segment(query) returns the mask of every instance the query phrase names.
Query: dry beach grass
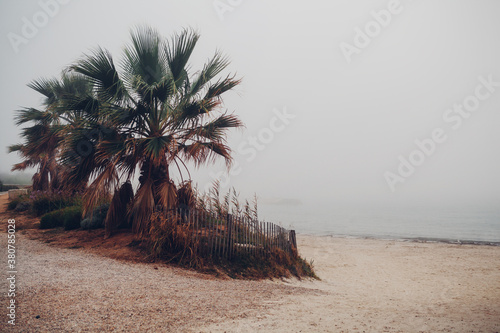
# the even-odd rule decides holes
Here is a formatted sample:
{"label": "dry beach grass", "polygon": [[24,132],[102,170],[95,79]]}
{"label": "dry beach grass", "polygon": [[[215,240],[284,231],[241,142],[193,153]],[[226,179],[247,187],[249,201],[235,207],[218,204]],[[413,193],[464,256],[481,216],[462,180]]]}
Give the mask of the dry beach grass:
{"label": "dry beach grass", "polygon": [[[292,332],[500,332],[500,247],[433,243],[421,243],[324,237],[298,236],[299,250],[307,259],[312,258],[321,281],[249,281],[225,279],[155,263],[144,263],[100,255],[99,248],[68,248],[68,244],[53,242],[49,244],[33,239],[33,233],[20,230],[18,234],[17,323],[15,327],[8,327],[5,317],[1,322],[0,330],[13,332],[102,331],[243,332],[269,331]],[[2,309],[6,303],[6,279],[2,277],[0,286],[3,296]],[[0,238],[0,248],[6,248],[6,236]],[[6,255],[2,255],[0,263],[5,268]],[[2,213],[3,232],[7,215]],[[4,207],[5,197],[1,196],[0,206]]]}

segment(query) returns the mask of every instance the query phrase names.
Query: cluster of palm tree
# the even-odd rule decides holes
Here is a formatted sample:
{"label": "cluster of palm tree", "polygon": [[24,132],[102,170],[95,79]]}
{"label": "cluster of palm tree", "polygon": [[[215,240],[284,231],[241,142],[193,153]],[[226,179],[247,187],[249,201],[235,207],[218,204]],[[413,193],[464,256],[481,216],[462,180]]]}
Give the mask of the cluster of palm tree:
{"label": "cluster of palm tree", "polygon": [[[167,40],[149,26],[132,30],[130,44],[125,48],[119,69],[108,50],[98,48],[87,54],[66,69],[60,79],[41,79],[32,82],[29,86],[44,96],[43,109],[28,108],[18,111],[16,119],[18,125],[31,124],[21,132],[25,143],[9,147],[11,151],[18,151],[24,160],[13,167],[14,171],[36,166],[37,171],[33,178],[33,190],[63,189],[84,191],[84,214],[108,197],[111,201],[106,221],[108,234],[125,220],[140,235],[148,231],[151,213],[159,206],[165,210],[174,209],[191,192],[189,179],[184,179],[182,174],[189,174],[188,163],[198,166],[215,161],[219,157],[231,164],[231,149],[227,146],[226,136],[229,129],[243,126],[237,116],[223,112],[222,95],[239,84],[240,80],[231,75],[220,76],[230,62],[218,52],[196,73],[189,73],[189,60],[199,38],[197,32],[187,29]],[[182,179],[176,185],[172,178],[173,167]],[[138,188],[134,191],[130,181],[138,174]]]}

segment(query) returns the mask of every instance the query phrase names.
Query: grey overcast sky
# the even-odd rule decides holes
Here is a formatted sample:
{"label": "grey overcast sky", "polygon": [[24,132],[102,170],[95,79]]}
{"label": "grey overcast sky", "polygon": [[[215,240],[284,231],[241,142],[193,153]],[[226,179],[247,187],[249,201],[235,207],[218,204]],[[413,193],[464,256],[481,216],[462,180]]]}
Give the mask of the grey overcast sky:
{"label": "grey overcast sky", "polygon": [[1,74],[0,104],[3,119],[0,124],[1,158],[0,171],[7,171],[20,158],[6,152],[6,146],[20,141],[18,128],[13,123],[14,112],[19,107],[39,107],[40,96],[25,85],[34,78],[58,76],[63,68],[97,45],[107,48],[118,61],[123,47],[129,40],[129,29],[147,23],[167,37],[185,27],[194,27],[202,35],[191,66],[196,71],[216,49],[221,49],[232,61],[230,69],[244,79],[241,87],[226,96],[225,108],[241,116],[247,128],[230,134],[229,143],[234,150],[235,166],[229,174],[221,163],[193,172],[193,179],[202,187],[216,177],[239,190],[244,197],[256,192],[264,202],[314,203],[343,202],[378,202],[475,203],[498,204],[500,197],[500,65],[500,2],[483,0],[320,1],[202,0],[151,1],[44,0],[36,1],[1,0],[0,5]]}

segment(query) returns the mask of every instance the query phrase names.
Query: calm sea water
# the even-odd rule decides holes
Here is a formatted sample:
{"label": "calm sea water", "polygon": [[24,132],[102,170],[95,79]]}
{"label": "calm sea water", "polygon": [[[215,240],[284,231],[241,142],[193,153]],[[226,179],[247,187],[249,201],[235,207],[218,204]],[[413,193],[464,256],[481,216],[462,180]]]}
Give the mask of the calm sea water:
{"label": "calm sea water", "polygon": [[419,239],[458,242],[490,242],[500,244],[500,207],[457,207],[451,208],[417,207],[335,207],[296,205],[298,206],[259,205],[259,219],[279,223],[284,227],[294,229],[299,233],[318,235],[325,235],[380,238],[389,239]]}

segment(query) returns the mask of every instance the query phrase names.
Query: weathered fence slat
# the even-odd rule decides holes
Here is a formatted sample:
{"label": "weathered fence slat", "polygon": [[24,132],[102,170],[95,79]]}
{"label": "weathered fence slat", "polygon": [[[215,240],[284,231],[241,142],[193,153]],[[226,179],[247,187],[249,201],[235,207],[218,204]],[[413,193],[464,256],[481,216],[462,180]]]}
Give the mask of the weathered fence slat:
{"label": "weathered fence slat", "polygon": [[220,244],[219,219],[217,219],[219,218],[215,219],[215,224],[214,228],[215,234],[215,256],[217,256],[218,258],[219,254]]}
{"label": "weathered fence slat", "polygon": [[266,240],[265,238],[266,246],[266,252],[268,251],[270,247],[269,242],[269,223],[267,222],[263,222],[265,223],[266,235]]}
{"label": "weathered fence slat", "polygon": [[194,251],[200,255],[209,256],[213,258],[225,258],[230,260],[234,257],[243,252],[259,257],[268,256],[275,247],[292,255],[296,255],[297,247],[295,230],[288,230],[271,222],[259,221],[245,216],[228,214],[225,216],[219,216],[219,214],[211,214],[204,211],[194,210],[180,210],[173,214],[174,220],[183,223],[187,224],[193,234],[191,236],[194,246]]}
{"label": "weathered fence slat", "polygon": [[245,232],[245,239],[244,243],[246,251],[247,252],[249,252],[249,247],[247,246],[249,242],[249,233],[248,224],[245,218],[243,218],[243,225]]}
{"label": "weathered fence slat", "polygon": [[207,229],[209,240],[209,252],[212,257],[213,255],[213,235],[212,231],[213,225],[213,219],[209,216],[207,216],[208,222],[208,231]]}
{"label": "weathered fence slat", "polygon": [[199,232],[199,216],[198,211],[194,211],[195,226],[195,230],[196,236],[195,240],[197,248],[196,249],[198,254],[199,254],[201,243]]}

